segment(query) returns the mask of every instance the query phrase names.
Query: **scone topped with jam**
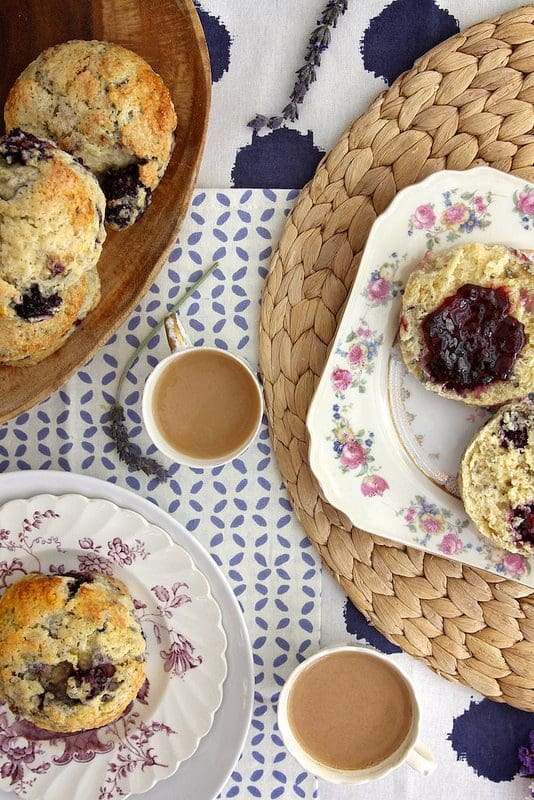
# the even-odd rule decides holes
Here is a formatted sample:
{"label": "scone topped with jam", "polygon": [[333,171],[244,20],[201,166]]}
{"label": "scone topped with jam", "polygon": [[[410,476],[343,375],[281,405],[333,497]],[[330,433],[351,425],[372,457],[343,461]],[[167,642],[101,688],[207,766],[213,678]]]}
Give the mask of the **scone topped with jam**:
{"label": "scone topped with jam", "polygon": [[401,349],[406,366],[427,388],[444,396],[460,400],[471,405],[491,406],[522,397],[532,389],[534,364],[534,261],[531,254],[503,246],[473,243],[436,254],[428,252],[408,279],[403,299],[399,333]]}
{"label": "scone topped with jam", "polygon": [[534,554],[534,407],[533,397],[504,405],[474,437],[463,456],[459,477],[460,489],[466,510],[480,532],[487,536],[502,548],[527,555]]}
{"label": "scone topped with jam", "polygon": [[14,129],[0,140],[0,363],[22,362],[29,359],[35,362],[58,346],[77,320],[81,319],[99,300],[100,284],[96,267],[105,237],[103,222],[105,199],[95,177],[70,155],[57,148],[54,143],[18,129]]}
{"label": "scone topped with jam", "polygon": [[62,575],[29,574],[6,589],[0,601],[0,694],[13,712],[42,728],[63,732],[71,732],[100,727],[116,719],[136,696],[145,679],[145,640],[134,612],[133,601],[126,587],[118,580],[93,573],[73,573]]}
{"label": "scone topped with jam", "polygon": [[74,40],[46,49],[25,69],[11,89],[4,110],[6,128],[19,127],[55,141],[60,147],[78,157],[99,179],[107,199],[107,221],[112,227],[123,228],[135,222],[148,206],[153,192],[163,175],[173,148],[176,117],[169,91],[158,74],[138,55],[123,47],[107,42]]}

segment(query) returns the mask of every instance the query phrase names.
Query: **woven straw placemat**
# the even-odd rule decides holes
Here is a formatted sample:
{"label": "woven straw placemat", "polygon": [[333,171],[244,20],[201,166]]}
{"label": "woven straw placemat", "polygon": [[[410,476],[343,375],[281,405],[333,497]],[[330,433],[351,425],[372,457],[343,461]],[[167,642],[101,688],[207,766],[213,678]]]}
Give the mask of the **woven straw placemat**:
{"label": "woven straw placemat", "polygon": [[484,163],[534,181],[534,6],[527,6],[482,23],[447,40],[419,59],[411,70],[400,76],[345,132],[338,144],[321,162],[312,181],[303,190],[285,225],[264,290],[260,337],[260,357],[268,414],[278,463],[298,517],[326,563],[356,606],[386,637],[448,679],[463,682],[487,696],[526,710],[534,711],[534,592],[515,582],[376,537],[351,526],[347,518],[327,503],[309,467],[306,413],[342,313],[372,223],[399,190],[440,169],[464,169]]}

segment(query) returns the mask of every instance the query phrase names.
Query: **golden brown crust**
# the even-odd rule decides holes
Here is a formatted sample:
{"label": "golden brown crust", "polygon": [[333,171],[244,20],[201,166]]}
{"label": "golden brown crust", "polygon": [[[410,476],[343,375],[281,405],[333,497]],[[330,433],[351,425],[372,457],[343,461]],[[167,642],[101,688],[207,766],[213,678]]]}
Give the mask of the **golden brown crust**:
{"label": "golden brown crust", "polygon": [[141,178],[147,187],[154,189],[165,170],[172,148],[176,117],[169,91],[158,74],[137,54],[116,44],[107,42],[74,40],[47,49],[25,69],[10,91],[4,110],[6,128],[20,127],[53,139],[64,149],[79,156],[88,167],[98,174],[110,168],[122,167],[134,161],[147,162],[141,169]]}
{"label": "golden brown crust", "polygon": [[40,321],[31,322],[17,317],[0,317],[0,364],[5,364],[30,357],[36,358],[44,351],[48,351],[52,345],[59,341],[72,326],[76,320],[83,301],[87,285],[87,277],[83,276],[79,282],[73,285],[66,290],[61,307],[55,314]]}
{"label": "golden brown crust", "polygon": [[70,575],[54,575],[30,574],[7,588],[0,602],[0,692],[12,710],[40,727],[67,732],[102,726],[120,715],[137,694],[145,679],[144,653],[146,647],[139,624],[135,618],[132,600],[125,586],[119,581],[100,575],[74,573]]}
{"label": "golden brown crust", "polygon": [[76,321],[86,315],[99,296],[99,281],[96,266],[105,236],[103,221],[105,210],[105,198],[94,176],[70,155],[61,151],[51,142],[28,137],[25,133],[16,130],[0,141],[0,363],[11,363],[25,360],[27,364],[36,363],[59,347]]}
{"label": "golden brown crust", "polygon": [[[85,275],[78,284],[67,291],[67,296],[64,305],[69,307],[59,311],[65,314],[70,313],[75,304],[77,311],[71,323],[58,338],[51,330],[40,326],[56,321],[56,316],[41,323],[34,323],[35,331],[35,338],[33,332],[33,328],[28,328],[27,324],[21,325],[17,331],[0,317],[0,365],[8,365],[20,367],[32,366],[39,363],[62,347],[69,337],[76,331],[78,322],[83,320],[98,304],[100,300],[100,282],[98,272],[96,268]],[[64,323],[63,316],[56,324]],[[9,355],[5,353],[10,343]],[[81,294],[81,305],[77,305]],[[28,354],[28,346],[32,352]]]}

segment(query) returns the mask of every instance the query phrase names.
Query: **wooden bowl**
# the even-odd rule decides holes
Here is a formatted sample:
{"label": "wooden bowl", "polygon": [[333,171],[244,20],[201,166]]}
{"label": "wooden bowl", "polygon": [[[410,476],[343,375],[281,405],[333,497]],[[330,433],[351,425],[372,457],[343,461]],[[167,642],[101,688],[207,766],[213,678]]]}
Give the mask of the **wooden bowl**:
{"label": "wooden bowl", "polygon": [[0,108],[2,108],[11,85],[24,68],[46,47],[75,38],[107,40],[123,45],[142,55],[162,77],[170,91],[178,117],[175,149],[163,180],[154,192],[152,204],[138,223],[123,232],[109,231],[99,264],[102,287],[102,301],[61,349],[37,365],[29,367],[0,367],[0,423],[18,415],[55,391],[79,368],[86,363],[127,317],[154,280],[175,239],[188,207],[203,152],[209,111],[211,84],[210,64],[203,32],[192,0],[34,0],[3,0],[0,4],[0,49],[2,53],[2,69],[0,73]]}

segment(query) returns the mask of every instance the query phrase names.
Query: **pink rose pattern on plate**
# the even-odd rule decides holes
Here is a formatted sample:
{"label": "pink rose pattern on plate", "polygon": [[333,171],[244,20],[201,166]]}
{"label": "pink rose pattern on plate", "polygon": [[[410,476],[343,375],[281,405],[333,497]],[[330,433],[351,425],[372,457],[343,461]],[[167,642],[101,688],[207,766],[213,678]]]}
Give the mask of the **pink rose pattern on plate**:
{"label": "pink rose pattern on plate", "polygon": [[514,210],[520,217],[522,227],[526,230],[534,229],[534,187],[530,184],[525,184],[523,190],[515,192],[513,196]]}
{"label": "pink rose pattern on plate", "polygon": [[363,295],[366,299],[369,306],[385,306],[394,299],[402,295],[403,285],[401,280],[394,280],[401,264],[406,258],[406,253],[403,257],[399,257],[395,252],[391,254],[389,261],[385,262],[371,272],[370,278],[364,290]]}
{"label": "pink rose pattern on plate", "polygon": [[[150,742],[156,733],[168,736],[177,734],[167,724],[154,720],[147,724],[131,704],[120,719],[101,729],[66,735],[41,730],[25,720],[15,716],[0,699],[0,778],[8,781],[9,788],[23,798],[35,783],[39,775],[74,761],[87,762],[104,754],[108,760],[106,780],[99,790],[98,800],[112,800],[126,795],[122,783],[133,770],[168,766],[160,762]],[[159,650],[164,670],[171,678],[180,678],[203,663],[203,657],[197,653],[194,645],[169,623],[182,606],[192,602],[186,582],[174,582],[171,587],[158,584],[150,588],[157,601],[151,611],[146,604],[133,599],[142,626],[150,629],[159,645],[168,640],[168,650]],[[31,572],[40,571],[61,575],[72,569],[62,564],[42,563],[42,547],[65,553],[59,537],[36,534],[44,523],[59,518],[59,514],[49,509],[34,512],[31,519],[25,518],[16,533],[0,528],[0,547],[12,553],[19,553],[21,557],[0,561],[0,589]],[[138,558],[144,560],[148,557],[144,541],[136,538],[131,545],[116,536],[105,545],[95,543],[90,536],[77,540],[83,554],[77,556],[79,569],[97,571],[112,577],[114,567],[132,566]],[[138,695],[137,702],[148,706],[149,685],[147,680]],[[56,754],[57,745],[64,747],[61,755]],[[41,558],[36,552],[41,550]]]}
{"label": "pink rose pattern on plate", "polygon": [[355,389],[360,393],[364,393],[366,389],[367,376],[371,375],[375,367],[375,360],[380,346],[383,342],[383,335],[379,335],[368,326],[364,321],[360,320],[360,324],[349,333],[343,345],[337,348],[335,352],[339,357],[338,363],[332,371],[330,377],[331,385],[337,398],[344,400],[348,389]]}
{"label": "pink rose pattern on plate", "polygon": [[493,198],[491,193],[469,192],[460,193],[460,189],[453,189],[442,194],[443,206],[440,211],[433,202],[419,205],[410,216],[407,235],[411,236],[423,230],[426,240],[427,247],[430,251],[436,245],[455,242],[461,235],[470,234],[474,231],[486,228],[492,223],[489,208]]}
{"label": "pink rose pattern on plate", "polygon": [[[464,550],[461,533],[469,524],[467,519],[454,518],[450,510],[445,508],[439,508],[436,504],[429,502],[422,496],[416,495],[409,505],[399,510],[396,515],[402,517],[406,526],[415,536],[414,541],[422,547],[426,546],[432,537],[440,537],[437,547],[445,555],[457,555]],[[464,549],[469,549],[473,545],[467,544]]]}
{"label": "pink rose pattern on plate", "polygon": [[332,442],[334,454],[342,473],[352,472],[354,476],[363,478],[360,487],[361,492],[364,497],[371,497],[382,496],[389,486],[386,480],[381,476],[377,474],[380,468],[375,465],[375,460],[372,451],[374,440],[374,433],[363,429],[357,432],[353,431],[345,415],[347,407],[339,407],[336,403],[333,407],[333,424],[332,433],[329,438]]}
{"label": "pink rose pattern on plate", "polygon": [[[376,474],[379,470],[374,463],[375,460],[371,452],[374,441],[374,433],[362,430],[357,433],[353,432],[347,419],[350,406],[334,403],[332,407],[332,433],[327,438],[332,441],[334,454],[342,473],[352,472],[357,477],[363,477],[360,487],[362,495],[367,498],[382,496],[390,486],[384,478]],[[367,378],[373,372],[379,348],[383,341],[383,335],[379,335],[368,326],[363,319],[349,334],[343,345],[335,350],[340,359],[330,375],[330,381],[336,400],[345,401],[350,390],[365,394]]]}
{"label": "pink rose pattern on plate", "polygon": [[521,555],[509,553],[493,546],[480,535],[478,545],[463,541],[462,534],[469,524],[467,519],[454,518],[450,510],[445,508],[439,508],[436,504],[429,502],[422,496],[416,495],[409,505],[397,511],[397,516],[401,516],[405,524],[414,535],[414,542],[422,547],[426,548],[431,539],[437,538],[435,545],[445,556],[457,556],[473,548],[485,559],[485,566],[512,579],[530,573],[530,565],[528,559]]}
{"label": "pink rose pattern on plate", "polygon": [[[381,228],[381,241],[370,241],[357,295],[351,295],[346,316],[341,324],[328,363],[320,406],[320,430],[327,449],[317,450],[318,457],[330,466],[324,468],[332,478],[339,471],[355,480],[356,490],[351,492],[348,483],[343,509],[356,515],[359,498],[385,498],[384,514],[393,529],[398,530],[399,517],[412,506],[413,524],[398,533],[400,540],[511,578],[525,579],[533,572],[528,560],[497,549],[479,533],[465,515],[457,500],[451,498],[451,502],[430,495],[420,501],[429,504],[433,499],[438,506],[418,516],[416,499],[406,507],[413,490],[402,491],[403,475],[395,480],[389,466],[395,461],[379,448],[383,445],[381,430],[375,420],[372,395],[379,371],[377,358],[368,358],[367,341],[358,340],[358,328],[367,327],[376,339],[384,334],[378,350],[381,359],[384,355],[383,348],[390,343],[390,332],[402,294],[402,287],[411,266],[425,249],[430,264],[433,248],[448,248],[453,244],[491,236],[496,228],[501,229],[505,216],[507,225],[525,239],[519,223],[528,230],[534,229],[534,185],[517,181],[509,191],[490,180],[480,180],[467,172],[455,178],[451,190],[442,182],[438,191],[414,190],[401,212],[400,229],[389,239],[387,229]],[[465,410],[465,424],[479,427],[488,416],[487,410]],[[457,478],[451,473],[443,487],[452,494],[457,494]],[[524,291],[521,296],[527,310],[534,310],[534,296]],[[370,500],[363,507],[380,506],[380,500]],[[522,252],[520,258],[534,262],[534,258]],[[433,443],[432,459],[437,454]],[[447,508],[452,512],[448,517],[444,512]],[[369,436],[374,430],[377,440]]]}

